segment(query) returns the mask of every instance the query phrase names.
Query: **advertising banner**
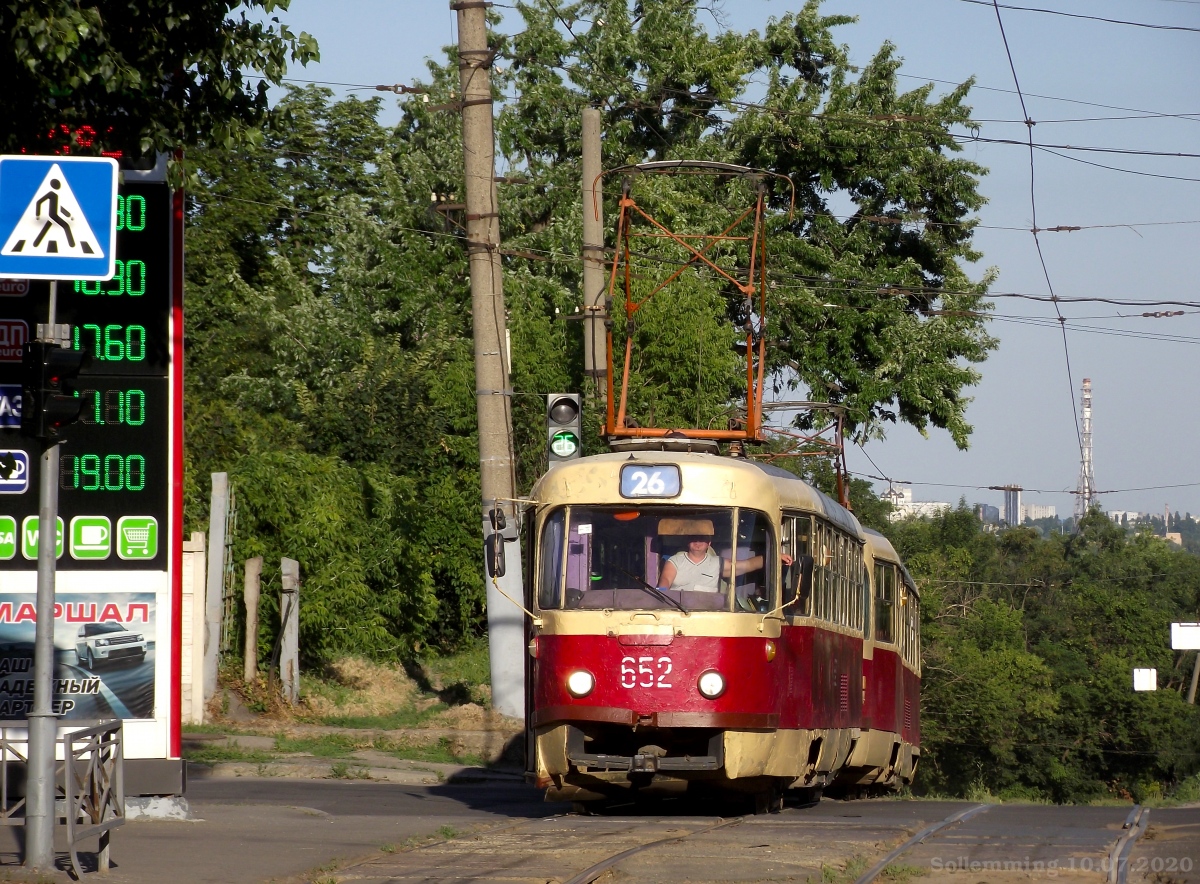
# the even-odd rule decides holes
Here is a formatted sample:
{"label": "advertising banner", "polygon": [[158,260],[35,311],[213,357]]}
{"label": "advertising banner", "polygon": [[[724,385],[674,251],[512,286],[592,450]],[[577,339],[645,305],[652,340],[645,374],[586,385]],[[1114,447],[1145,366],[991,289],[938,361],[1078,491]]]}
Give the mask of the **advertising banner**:
{"label": "advertising banner", "polygon": [[[149,719],[154,717],[157,612],[155,594],[146,592],[62,593],[55,605],[55,677],[53,711],[65,721],[92,721],[112,718]],[[33,662],[37,599],[34,593],[0,594],[0,721],[22,719],[33,706]]]}

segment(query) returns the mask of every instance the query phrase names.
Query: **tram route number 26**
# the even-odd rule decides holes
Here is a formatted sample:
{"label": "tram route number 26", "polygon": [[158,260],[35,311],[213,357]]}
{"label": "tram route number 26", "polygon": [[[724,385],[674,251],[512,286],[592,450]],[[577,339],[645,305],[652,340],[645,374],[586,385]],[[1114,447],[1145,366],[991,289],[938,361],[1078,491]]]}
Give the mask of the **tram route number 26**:
{"label": "tram route number 26", "polygon": [[638,657],[626,656],[621,659],[620,682],[622,687],[628,689],[636,687],[649,688],[672,688],[671,684],[666,680],[672,671],[672,659],[665,656],[660,657],[644,656]]}
{"label": "tram route number 26", "polygon": [[681,489],[679,468],[675,465],[658,465],[624,464],[620,473],[620,493],[622,497],[629,498],[664,497],[668,498],[678,496]]}

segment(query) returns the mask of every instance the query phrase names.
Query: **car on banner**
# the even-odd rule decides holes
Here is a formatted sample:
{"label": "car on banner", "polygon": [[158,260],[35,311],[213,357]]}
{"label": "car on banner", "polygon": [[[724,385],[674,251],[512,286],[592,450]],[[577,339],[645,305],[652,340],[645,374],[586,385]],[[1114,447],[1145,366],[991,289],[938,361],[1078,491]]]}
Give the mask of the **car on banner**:
{"label": "car on banner", "polygon": [[130,659],[139,664],[145,659],[147,645],[144,634],[131,632],[119,623],[88,623],[80,627],[75,647],[78,663],[89,670],[94,670],[99,663]]}

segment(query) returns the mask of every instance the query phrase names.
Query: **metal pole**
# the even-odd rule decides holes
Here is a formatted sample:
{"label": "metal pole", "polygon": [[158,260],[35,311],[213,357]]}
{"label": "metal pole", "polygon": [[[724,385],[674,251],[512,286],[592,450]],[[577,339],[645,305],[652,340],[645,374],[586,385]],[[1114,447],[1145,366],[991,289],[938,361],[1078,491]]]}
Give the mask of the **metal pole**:
{"label": "metal pole", "polygon": [[[47,442],[41,456],[39,486],[38,550],[33,709],[27,714],[28,730],[27,798],[24,865],[28,868],[48,871],[54,868],[55,785],[54,781],[57,717],[53,711],[55,595],[59,459],[58,443]],[[48,323],[52,337],[56,316],[57,281],[51,281]]]}
{"label": "metal pole", "polygon": [[[487,44],[486,3],[479,0],[464,0],[450,4],[457,14],[462,112],[467,241],[471,287],[482,502],[482,535],[492,532],[488,512],[497,505],[506,513],[506,538],[517,538],[515,461],[513,451],[509,372],[505,354],[506,322],[503,293],[498,206],[494,176],[494,145],[492,88],[489,76],[493,55]],[[522,611],[503,595],[519,600],[523,594],[521,555],[516,543],[509,544],[505,575],[494,584],[480,561],[486,583],[490,665],[493,707],[504,715],[524,719],[524,677],[525,635]]]}
{"label": "metal pole", "polygon": [[[604,313],[604,299],[606,279],[604,263],[603,197],[602,184],[599,179],[602,169],[601,146],[601,119],[599,109],[589,108],[582,111],[582,171],[583,269],[584,335],[585,373],[598,380],[605,375],[607,368],[607,357],[603,350],[605,342]],[[605,385],[599,384],[599,389],[603,391]]]}

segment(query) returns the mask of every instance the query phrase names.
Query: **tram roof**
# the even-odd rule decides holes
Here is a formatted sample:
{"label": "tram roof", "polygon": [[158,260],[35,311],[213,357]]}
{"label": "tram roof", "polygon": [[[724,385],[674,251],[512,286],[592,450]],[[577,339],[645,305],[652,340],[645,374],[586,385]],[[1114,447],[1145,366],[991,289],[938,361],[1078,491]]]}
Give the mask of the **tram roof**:
{"label": "tram roof", "polygon": [[[595,501],[628,502],[619,497],[616,490],[619,466],[632,460],[649,464],[679,464],[683,473],[683,492],[671,502],[693,505],[712,505],[720,503],[710,491],[713,480],[736,482],[733,500],[743,502],[774,497],[776,506],[822,514],[832,523],[860,539],[864,538],[864,530],[852,513],[830,497],[792,473],[775,466],[748,459],[700,453],[658,451],[610,452],[586,457],[558,465],[539,479],[532,492],[534,498],[540,500],[580,500],[588,489]],[[693,480],[703,478],[706,494],[695,489]],[[651,498],[643,501],[648,504],[661,502]],[[724,496],[729,497],[730,491],[722,491]]]}

